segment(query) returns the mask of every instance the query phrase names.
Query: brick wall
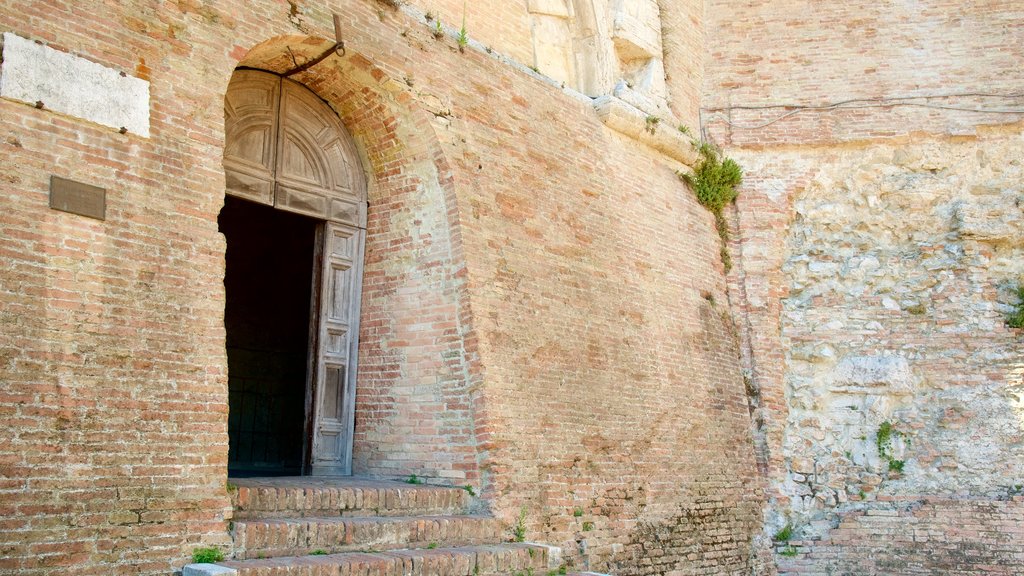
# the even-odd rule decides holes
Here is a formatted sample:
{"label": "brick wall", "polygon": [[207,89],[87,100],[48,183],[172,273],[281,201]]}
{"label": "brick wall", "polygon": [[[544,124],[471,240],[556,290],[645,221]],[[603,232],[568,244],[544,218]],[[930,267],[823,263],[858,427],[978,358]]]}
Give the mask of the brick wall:
{"label": "brick wall", "polygon": [[[223,200],[223,94],[235,65],[286,66],[283,44],[303,55],[332,38],[331,11],[342,14],[347,56],[297,78],[334,106],[357,142],[371,182],[354,467],[359,474],[402,475],[414,472],[435,482],[476,485],[504,521],[526,511],[528,538],[564,545],[575,565],[632,574],[748,572],[759,567],[754,541],[761,523],[761,489],[750,445],[748,409],[711,218],[679,183],[674,162],[603,127],[588,102],[481,51],[458,52],[452,40],[435,40],[426,24],[373,2],[353,0],[326,4],[272,2],[148,4],[0,3],[0,27],[151,81],[152,137],[142,139],[13,102],[0,101],[5,205],[0,221],[2,379],[0,449],[0,571],[15,574],[162,574],[182,564],[197,545],[226,545],[227,378],[224,345],[223,239],[215,221]],[[108,188],[108,218],[103,223],[49,210],[45,194],[52,173]]]}
{"label": "brick wall", "polygon": [[[1021,57],[1022,20],[1020,3],[1002,0],[966,4],[954,0],[884,3],[860,1],[809,5],[799,0],[754,4],[729,0],[717,0],[708,5],[708,59],[702,120],[722,141],[741,146],[829,144],[836,141],[897,137],[911,133],[972,134],[973,126],[1018,121],[1020,116],[974,113],[925,106],[1001,109],[1019,108],[1019,99],[1005,97],[1020,93],[1019,77],[1012,73]],[[843,109],[799,111],[784,105],[825,106],[845,102]],[[785,118],[762,128],[743,128],[772,122],[785,114]]]}
{"label": "brick wall", "polygon": [[791,552],[780,560],[780,574],[900,574],[911,575],[956,574],[960,575],[991,574],[1010,575],[1019,573],[1023,552],[1020,544],[1024,525],[1024,499],[1018,496],[1003,500],[952,499],[931,497],[918,500],[895,501],[891,507],[873,508],[844,515],[837,529],[821,542],[792,542]]}

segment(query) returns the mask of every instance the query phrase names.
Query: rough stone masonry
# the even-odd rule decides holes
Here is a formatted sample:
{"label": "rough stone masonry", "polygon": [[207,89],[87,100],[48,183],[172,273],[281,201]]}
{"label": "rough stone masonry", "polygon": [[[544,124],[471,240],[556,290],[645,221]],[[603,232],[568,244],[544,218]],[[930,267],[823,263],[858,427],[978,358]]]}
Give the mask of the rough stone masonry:
{"label": "rough stone masonry", "polygon": [[[171,574],[205,546],[232,552],[229,464],[239,442],[229,434],[229,397],[226,259],[233,248],[217,226],[225,200],[224,148],[237,145],[288,155],[257,139],[231,143],[225,139],[225,93],[237,68],[283,74],[344,42],[320,64],[290,76],[334,111],[353,142],[368,188],[351,466],[358,475],[470,487],[508,534],[560,547],[568,567],[619,574],[1012,573],[1024,554],[1020,331],[1005,326],[1021,279],[1021,179],[1024,10],[1014,2],[736,2],[732,0],[328,1],[0,1],[4,57],[0,70],[0,179],[4,190],[0,229],[0,574]],[[731,214],[733,269],[723,267],[714,221],[677,176],[696,162],[689,136],[712,139],[745,168],[745,185]],[[49,207],[52,175],[105,189],[106,219],[93,219]],[[84,94],[71,75],[15,95],[7,83],[45,58],[109,78]],[[769,542],[788,523],[795,534],[788,542]],[[118,81],[140,88],[127,101]]]}

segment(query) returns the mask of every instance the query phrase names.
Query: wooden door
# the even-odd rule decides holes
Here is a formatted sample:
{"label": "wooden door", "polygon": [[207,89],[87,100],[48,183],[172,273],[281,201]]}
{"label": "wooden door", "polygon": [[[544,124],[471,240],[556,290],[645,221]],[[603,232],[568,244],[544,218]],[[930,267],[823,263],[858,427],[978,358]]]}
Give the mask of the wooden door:
{"label": "wooden door", "polygon": [[351,474],[351,441],[353,432],[358,340],[359,296],[365,232],[360,229],[329,222],[324,227],[318,340],[316,375],[320,386],[316,388],[314,422],[314,438],[311,466],[313,475]]}
{"label": "wooden door", "polygon": [[354,409],[362,264],[366,219],[366,181],[352,140],[331,107],[302,85],[273,74],[254,70],[237,70],[233,76],[225,100],[226,136],[224,164],[227,194],[323,220],[311,307],[310,361],[307,378],[307,427],[312,435],[304,449],[307,470],[314,474],[350,474]]}

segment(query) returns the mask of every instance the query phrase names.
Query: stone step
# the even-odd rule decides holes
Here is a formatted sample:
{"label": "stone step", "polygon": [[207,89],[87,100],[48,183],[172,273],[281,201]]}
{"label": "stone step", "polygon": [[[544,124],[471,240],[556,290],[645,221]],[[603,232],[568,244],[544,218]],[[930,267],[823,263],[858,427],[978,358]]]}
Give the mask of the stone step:
{"label": "stone step", "polygon": [[278,518],[327,517],[371,517],[434,515],[458,515],[466,512],[471,502],[470,493],[460,488],[407,484],[394,481],[346,478],[341,481],[336,478],[312,477],[285,477],[281,478],[248,478],[231,479],[231,494],[235,520]]}
{"label": "stone step", "polygon": [[437,516],[360,518],[344,517],[318,518],[288,518],[258,519],[235,521],[233,529],[235,559],[271,558],[285,556],[305,556],[315,552],[333,554],[342,552],[377,551],[407,548],[427,548],[431,546],[464,546],[501,543],[504,529],[496,519],[482,516],[465,515],[461,516]]}
{"label": "stone step", "polygon": [[216,574],[244,576],[475,576],[507,575],[517,573],[543,575],[549,570],[546,547],[527,544],[511,544],[393,551],[374,553],[348,553],[220,562],[216,565],[192,565],[184,567],[183,576],[202,576]]}

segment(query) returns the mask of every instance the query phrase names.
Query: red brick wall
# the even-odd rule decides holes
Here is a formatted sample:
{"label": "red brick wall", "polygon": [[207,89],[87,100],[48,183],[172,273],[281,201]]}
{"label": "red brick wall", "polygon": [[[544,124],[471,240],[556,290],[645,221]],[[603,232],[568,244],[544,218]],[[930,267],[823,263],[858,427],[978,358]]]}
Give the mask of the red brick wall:
{"label": "red brick wall", "polygon": [[[266,1],[233,5],[186,2],[162,4],[1,3],[0,27],[152,81],[152,137],[144,140],[8,101],[0,101],[5,207],[0,218],[2,357],[0,483],[0,571],[19,574],[67,573],[159,574],[181,565],[195,546],[226,544],[226,386],[223,317],[223,242],[215,220],[223,199],[223,94],[232,70],[256,46],[274,37],[333,36],[329,10],[343,14],[347,58],[298,77],[335,107],[358,143],[371,179],[355,458],[356,472],[384,475],[419,474],[434,481],[476,485],[506,521],[527,509],[528,539],[563,544],[576,564],[637,575],[683,570],[723,573],[749,572],[761,517],[760,486],[750,445],[748,412],[712,220],[677,180],[672,162],[602,126],[589,105],[482,52],[459,53],[451,41],[436,41],[425,26],[372,2],[352,0],[325,6]],[[99,223],[51,210],[45,202],[51,172],[108,188],[108,220]]]}
{"label": "red brick wall", "polygon": [[[1003,114],[981,114],[923,107],[923,105],[1002,109],[1013,108],[1019,100],[984,95],[1020,94],[1019,76],[1013,73],[1021,57],[1022,7],[1012,0],[987,0],[970,4],[954,0],[885,3],[865,1],[814,3],[792,0],[757,3],[717,0],[708,3],[708,59],[702,120],[723,141],[739,146],[760,146],[776,144],[828,144],[835,141],[896,137],[910,132],[968,134],[979,124],[1000,124],[1014,119]],[[769,105],[827,105],[861,98],[844,106],[873,105],[872,99],[946,95],[947,97],[884,102],[891,106],[837,110],[811,110],[794,114],[795,108],[741,109]],[[775,120],[786,113],[788,117],[763,128],[745,129]],[[722,119],[729,119],[738,126],[730,129]]]}
{"label": "red brick wall", "polygon": [[839,526],[820,542],[792,542],[792,549],[797,555],[780,558],[780,574],[786,575],[834,573],[924,575],[956,574],[961,575],[1019,575],[1024,545],[1024,498],[1017,496],[1006,500],[930,498],[896,501],[891,508],[874,508],[844,515]]}

